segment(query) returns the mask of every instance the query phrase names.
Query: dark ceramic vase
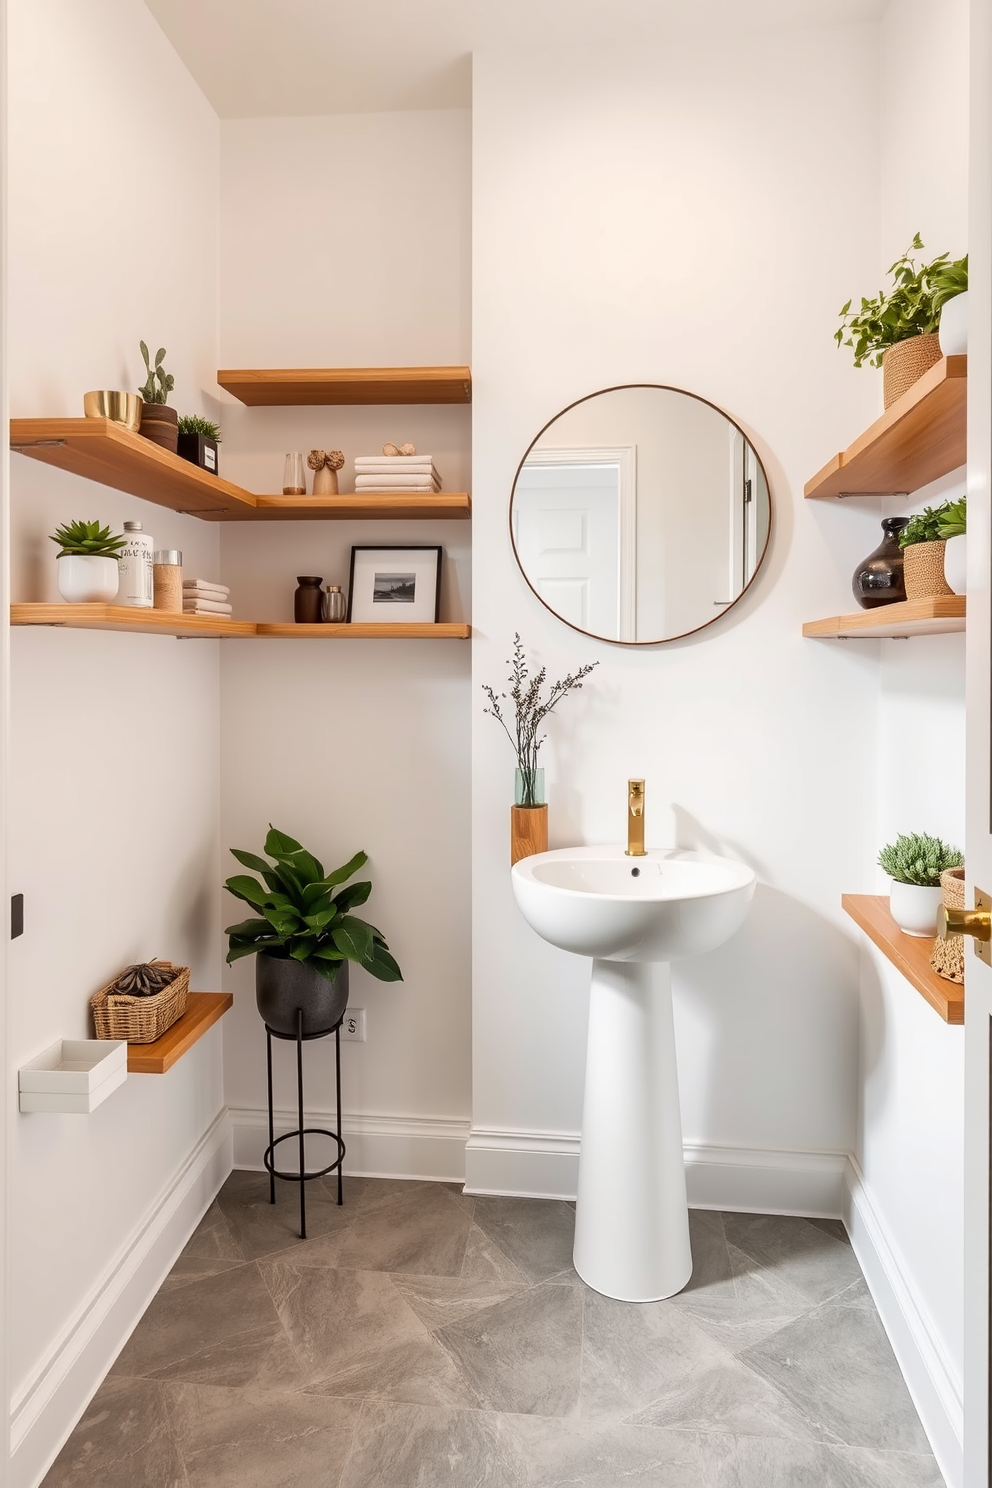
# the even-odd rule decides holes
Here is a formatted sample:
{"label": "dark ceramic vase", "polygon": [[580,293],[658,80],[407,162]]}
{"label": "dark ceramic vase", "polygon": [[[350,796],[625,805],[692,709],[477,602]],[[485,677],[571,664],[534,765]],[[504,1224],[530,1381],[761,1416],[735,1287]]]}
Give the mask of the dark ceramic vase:
{"label": "dark ceramic vase", "polygon": [[322,595],[321,588],[323,581],[322,577],[310,576],[298,576],[297,581],[298,586],[294,596],[294,618],[296,623],[321,623],[321,613]]}
{"label": "dark ceramic vase", "polygon": [[905,517],[889,517],[881,522],[884,536],[880,545],[860,563],[853,577],[852,586],[854,596],[861,607],[868,609],[906,600],[906,593],[904,579],[904,554],[898,543],[898,534],[906,526],[909,519]]}
{"label": "dark ceramic vase", "polygon": [[167,405],[145,402],[142,407],[141,420],[139,432],[146,439],[173,453],[177,452],[178,442],[178,413],[176,409]]}
{"label": "dark ceramic vase", "polygon": [[349,994],[348,961],[343,962],[334,981],[330,982],[311,965],[288,958],[279,958],[260,952],[256,957],[256,1004],[264,1023],[275,1032],[290,1037],[296,1037],[298,1026],[298,1010],[303,1009],[303,1038],[311,1038],[330,1032],[341,1019],[347,1007]]}

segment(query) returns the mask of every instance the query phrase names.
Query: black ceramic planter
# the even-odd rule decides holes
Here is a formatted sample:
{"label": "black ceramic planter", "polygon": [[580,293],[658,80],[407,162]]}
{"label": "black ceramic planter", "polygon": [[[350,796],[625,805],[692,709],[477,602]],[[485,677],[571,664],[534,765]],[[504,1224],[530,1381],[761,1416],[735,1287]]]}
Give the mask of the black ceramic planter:
{"label": "black ceramic planter", "polygon": [[260,952],[256,957],[256,1004],[264,1023],[276,1033],[295,1039],[298,1028],[298,1009],[303,1011],[303,1038],[310,1038],[324,1035],[332,1030],[344,1014],[349,997],[348,962],[342,962],[335,981],[330,982],[310,965],[289,958],[283,959]]}
{"label": "black ceramic planter", "polygon": [[213,474],[219,474],[218,444],[216,440],[197,434],[186,434],[179,432],[177,453],[184,459]]}

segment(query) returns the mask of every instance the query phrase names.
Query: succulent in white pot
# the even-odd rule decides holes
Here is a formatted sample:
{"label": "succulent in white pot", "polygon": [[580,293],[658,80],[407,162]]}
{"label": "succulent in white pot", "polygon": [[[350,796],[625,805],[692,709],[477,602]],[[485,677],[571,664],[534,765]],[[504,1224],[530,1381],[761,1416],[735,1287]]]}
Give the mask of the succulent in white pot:
{"label": "succulent in white pot", "polygon": [[949,868],[960,867],[964,861],[961,853],[939,839],[925,834],[908,834],[898,836],[895,842],[884,847],[879,854],[878,863],[890,877],[890,912],[897,925],[907,934],[919,938],[935,936],[937,915],[942,902],[941,873]]}
{"label": "succulent in white pot", "polygon": [[944,573],[946,582],[956,595],[966,594],[967,572],[966,516],[966,496],[962,495],[958,501],[945,503],[939,512],[938,535],[945,540],[944,559]]}
{"label": "succulent in white pot", "polygon": [[117,595],[119,580],[119,551],[125,540],[123,536],[112,534],[109,527],[101,527],[98,522],[77,521],[61,525],[50,538],[61,548],[57,558],[57,581],[60,594],[67,603],[112,602]]}

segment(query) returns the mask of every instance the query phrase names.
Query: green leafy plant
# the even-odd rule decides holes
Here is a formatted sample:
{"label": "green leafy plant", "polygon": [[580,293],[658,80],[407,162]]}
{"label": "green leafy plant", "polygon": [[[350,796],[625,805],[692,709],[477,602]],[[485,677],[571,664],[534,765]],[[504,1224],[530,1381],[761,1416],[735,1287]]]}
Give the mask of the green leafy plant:
{"label": "green leafy plant", "polygon": [[946,869],[960,867],[964,861],[962,854],[939,839],[925,834],[899,835],[895,842],[884,847],[879,854],[878,863],[889,876],[900,883],[926,887],[939,887],[941,873]]}
{"label": "green leafy plant", "polygon": [[966,534],[966,494],[958,500],[953,502],[947,501],[942,508],[938,523],[938,534],[940,538],[947,539]]}
{"label": "green leafy plant", "polygon": [[280,959],[291,959],[310,964],[329,981],[334,981],[344,960],[355,962],[383,982],[402,980],[402,974],[380,931],[349,912],[367,900],[373,886],[366,880],[342,887],[367,861],[367,855],[360,851],[348,863],[330,873],[300,843],[270,826],[263,849],[271,862],[255,854],[234,848],[230,850],[237,861],[261,876],[262,882],[247,874],[228,879],[224,885],[233,896],[249,904],[258,915],[226,928],[229,939],[228,963],[260,951]]}
{"label": "green leafy plant", "polygon": [[60,546],[59,557],[72,555],[83,556],[98,556],[120,558],[119,549],[125,545],[125,536],[113,534],[109,526],[102,526],[96,521],[88,522],[76,520],[59,526],[49,539]]}
{"label": "green leafy plant", "polygon": [[890,347],[912,336],[932,333],[937,330],[943,303],[968,288],[968,257],[952,261],[946,252],[929,263],[918,264],[911,255],[925,247],[917,232],[909,248],[888,270],[893,282],[888,294],[882,289],[874,299],[862,297],[859,310],[851,312],[853,300],[849,299],[840,312],[842,324],[834,336],[836,343],[854,348],[854,365],[859,368],[866,360],[873,368],[881,365],[883,352]]}
{"label": "green leafy plant", "polygon": [[148,347],[142,339],[139,345],[145,364],[147,377],[144,385],[138,391],[145,402],[163,405],[167,403],[168,395],[175,387],[175,380],[173,375],[166,373],[162,364],[166,355],[166,351],[163,347],[157,351],[154,366],[150,363]]}
{"label": "green leafy plant", "polygon": [[898,537],[900,547],[904,549],[917,544],[939,540],[944,535],[939,530],[951,504],[946,501],[936,508],[927,507],[920,513],[913,514],[905,527],[900,530]]}
{"label": "green leafy plant", "polygon": [[[548,695],[542,699],[541,692],[547,677],[546,667],[542,667],[532,677],[529,672],[520,636],[517,632],[514,638],[513,657],[506,662],[511,668],[509,678],[510,692],[497,694],[487,683],[482,685],[491,705],[483,711],[500,724],[514,748],[523,783],[522,806],[535,806],[539,750],[546,736],[540,734],[540,727],[544,720],[568,693],[581,689],[583,681],[599,663],[588,664],[557,682],[550,684]],[[512,734],[500,704],[509,698],[514,704],[515,728]]]}
{"label": "green leafy plant", "polygon": [[185,435],[198,435],[216,442],[221,443],[221,433],[219,425],[198,415],[184,415],[179,417],[178,424],[178,433]]}

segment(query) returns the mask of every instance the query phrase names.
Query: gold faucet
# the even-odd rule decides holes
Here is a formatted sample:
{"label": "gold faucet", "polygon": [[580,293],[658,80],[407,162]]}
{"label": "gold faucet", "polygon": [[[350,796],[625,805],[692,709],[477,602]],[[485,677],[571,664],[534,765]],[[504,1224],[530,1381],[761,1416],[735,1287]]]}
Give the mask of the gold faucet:
{"label": "gold faucet", "polygon": [[645,783],[643,779],[629,779],[628,784],[628,845],[626,851],[626,856],[646,856],[646,851],[644,844],[644,819]]}

